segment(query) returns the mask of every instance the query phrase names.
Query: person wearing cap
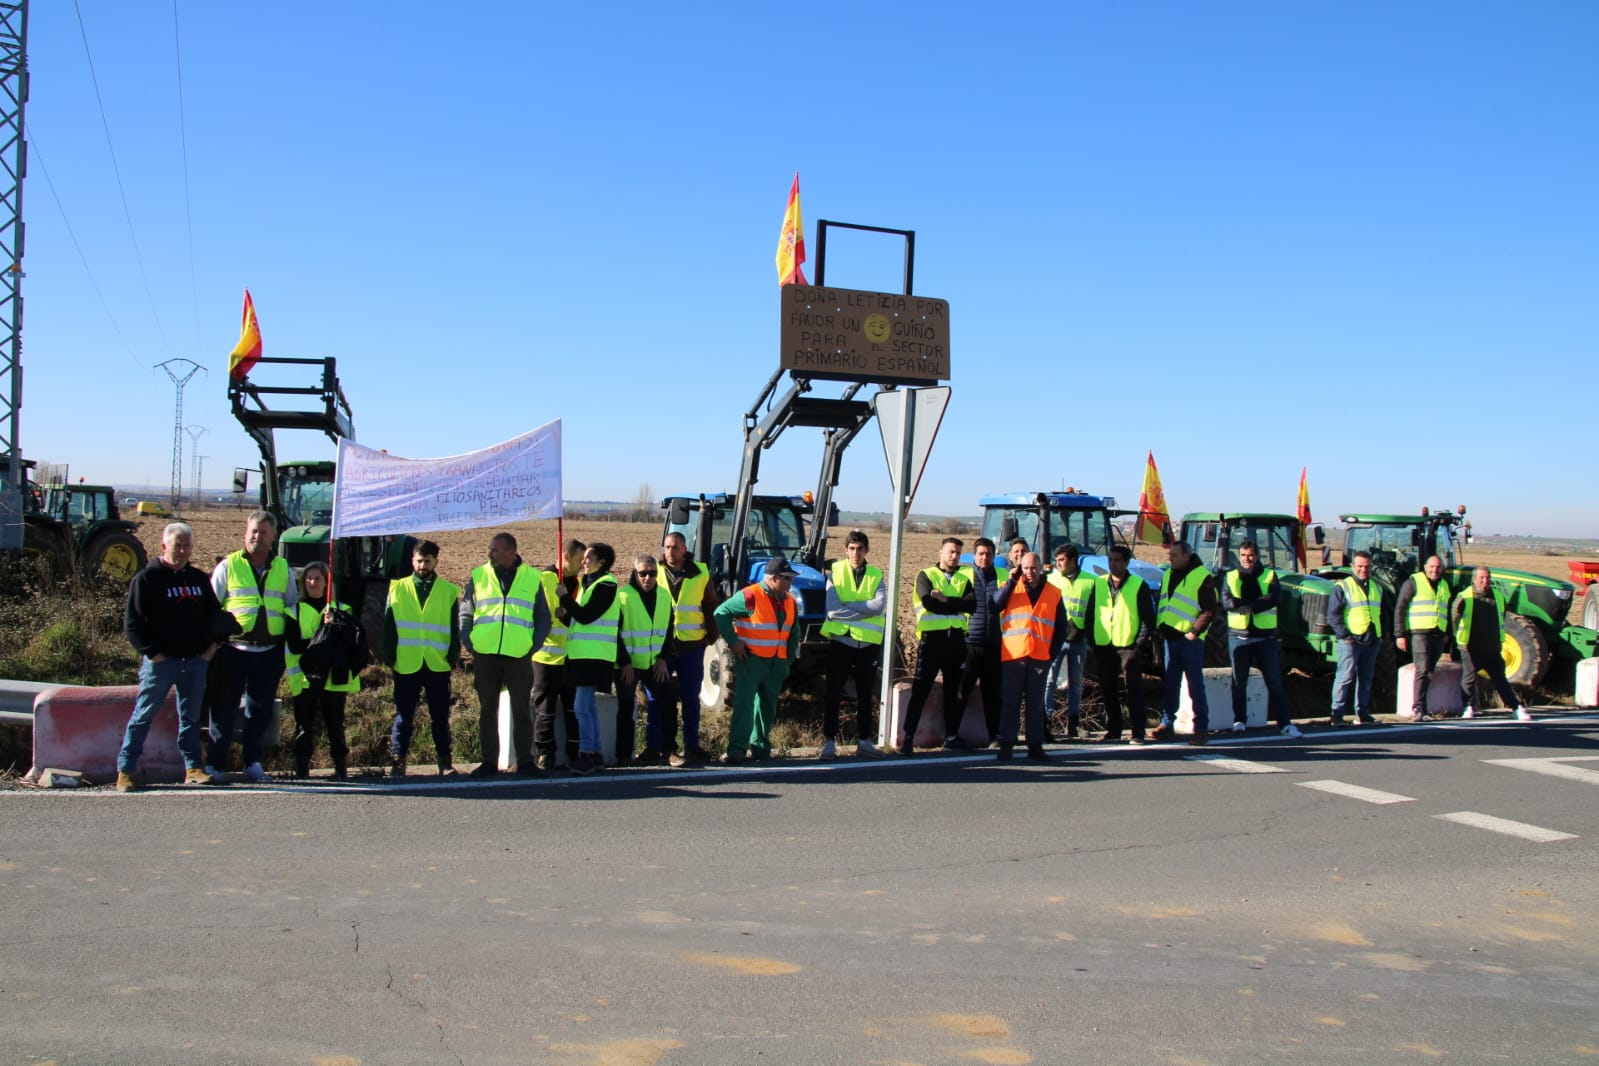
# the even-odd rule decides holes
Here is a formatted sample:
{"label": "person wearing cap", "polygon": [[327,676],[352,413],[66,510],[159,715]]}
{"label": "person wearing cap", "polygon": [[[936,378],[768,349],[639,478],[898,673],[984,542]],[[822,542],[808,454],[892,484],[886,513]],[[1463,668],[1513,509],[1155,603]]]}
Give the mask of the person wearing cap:
{"label": "person wearing cap", "polygon": [[727,749],[720,762],[728,766],[745,762],[748,757],[765,758],[770,756],[770,731],[775,720],[780,692],[796,657],[800,641],[796,604],[791,592],[795,569],[781,556],[768,562],[761,581],[737,591],[716,608],[713,621],[736,661],[736,680]]}

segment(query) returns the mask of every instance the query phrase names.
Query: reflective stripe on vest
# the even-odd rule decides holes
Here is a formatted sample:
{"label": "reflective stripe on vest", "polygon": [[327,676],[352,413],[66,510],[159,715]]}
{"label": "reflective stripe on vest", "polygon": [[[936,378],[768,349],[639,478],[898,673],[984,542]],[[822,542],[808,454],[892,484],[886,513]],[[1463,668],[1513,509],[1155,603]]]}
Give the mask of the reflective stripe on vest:
{"label": "reflective stripe on vest", "polygon": [[1344,591],[1347,605],[1345,620],[1346,627],[1352,635],[1359,636],[1371,630],[1381,637],[1381,621],[1380,617],[1381,589],[1370,582],[1374,595],[1369,596],[1354,577],[1348,577],[1338,583]]}
{"label": "reflective stripe on vest", "polygon": [[618,594],[621,601],[621,637],[631,664],[636,670],[652,667],[661,654],[672,615],[673,606],[670,597],[657,583],[653,614],[645,611],[641,592],[630,585],[620,585]]}
{"label": "reflective stripe on vest", "polygon": [[[1237,632],[1247,632],[1252,629],[1259,631],[1271,631],[1277,628],[1277,609],[1274,607],[1266,611],[1254,612],[1232,611],[1227,614],[1228,629]],[[1228,590],[1235,601],[1242,601],[1242,570],[1234,569],[1227,572],[1226,579]],[[1274,571],[1264,567],[1258,580],[1262,597],[1268,595],[1277,580]]]}
{"label": "reflective stripe on vest", "polygon": [[1080,629],[1085,626],[1087,601],[1094,584],[1094,577],[1079,570],[1076,578],[1069,578],[1057,571],[1052,571],[1046,576],[1049,582],[1060,590],[1067,609],[1068,616],[1073,625]]}
{"label": "reflective stripe on vest", "polygon": [[1138,605],[1139,596],[1144,586],[1143,580],[1135,574],[1128,574],[1119,591],[1114,590],[1107,574],[1096,578],[1094,597],[1095,605],[1093,643],[1097,646],[1131,647],[1136,639],[1139,628]]}
{"label": "reflective stripe on vest", "polygon": [[[309,688],[309,681],[299,666],[302,656],[285,650],[285,668],[284,677],[288,685],[291,695],[297,695]],[[302,601],[297,605],[299,635],[302,640],[309,641],[321,626],[321,613]],[[325,681],[323,688],[328,692],[357,692],[360,687],[358,675],[351,673],[345,683],[336,683],[329,679]],[[336,604],[336,609],[349,613],[349,608],[343,604]]]}
{"label": "reflective stripe on vest", "polygon": [[761,657],[786,659],[788,642],[796,617],[796,607],[792,594],[785,595],[783,602],[783,618],[779,620],[770,597],[760,585],[750,585],[734,595],[744,597],[746,604],[753,604],[749,617],[734,617],[733,622],[734,634],[751,654]]}
{"label": "reflective stripe on vest", "polygon": [[[952,599],[961,599],[970,589],[970,578],[968,568],[959,568],[952,574],[946,574],[939,568],[935,566],[926,569],[921,572],[928,580],[933,589]],[[918,598],[915,606],[916,630],[919,635],[946,630],[964,631],[967,626],[967,616],[963,614],[936,614],[926,611]]]}
{"label": "reflective stripe on vest", "polygon": [[1413,575],[1415,594],[1409,604],[1406,619],[1406,628],[1411,631],[1421,632],[1433,629],[1446,632],[1451,594],[1447,581],[1440,580],[1435,587],[1423,573]]}
{"label": "reflective stripe on vest", "polygon": [[702,610],[705,594],[710,582],[709,569],[690,560],[687,565],[695,570],[683,578],[675,595],[671,592],[669,580],[658,580],[657,585],[666,590],[672,602],[674,613],[673,623],[675,633],[680,641],[692,643],[700,640],[705,636],[707,623]]}
{"label": "reflective stripe on vest", "polygon": [[1210,573],[1202,566],[1195,566],[1183,578],[1174,590],[1170,588],[1173,571],[1167,570],[1162,579],[1160,599],[1157,612],[1157,626],[1170,626],[1178,633],[1185,634],[1193,631],[1195,621],[1201,612],[1198,596],[1200,587]]}
{"label": "reflective stripe on vest", "polygon": [[450,671],[448,656],[451,640],[451,623],[460,595],[460,587],[442,579],[434,579],[425,605],[418,600],[415,575],[390,583],[388,602],[396,625],[397,637],[395,673],[414,674],[424,667],[433,672]]}
{"label": "reflective stripe on vest", "polygon": [[[879,569],[871,565],[865,566],[861,584],[856,587],[853,568],[847,560],[839,560],[832,565],[830,575],[832,583],[840,602],[845,604],[867,602],[874,596],[882,583],[883,575]],[[828,637],[847,635],[865,644],[882,644],[884,637],[884,615],[879,614],[865,618],[846,621],[828,619],[820,628],[821,635]]]}
{"label": "reflective stripe on vest", "polygon": [[[1469,646],[1472,623],[1474,601],[1478,598],[1474,590],[1462,594],[1463,605],[1462,614],[1457,624],[1456,640],[1459,645]],[[1492,588],[1493,601],[1500,632],[1503,640],[1505,599],[1503,593],[1497,588]]]}
{"label": "reflective stripe on vest", "polygon": [[288,563],[280,556],[272,557],[263,582],[258,587],[254,570],[243,550],[231,553],[227,559],[225,595],[221,607],[235,616],[243,631],[237,639],[248,642],[257,623],[259,610],[265,604],[267,633],[271,636],[280,637],[286,632],[288,615],[285,605],[287,592],[292,576]]}
{"label": "reflective stripe on vest", "polygon": [[541,591],[545,598],[547,609],[551,619],[550,628],[543,644],[533,656],[533,661],[548,665],[559,665],[565,661],[567,649],[568,624],[557,616],[561,584],[560,576],[552,571],[542,571],[540,575]]}
{"label": "reflective stripe on vest", "polygon": [[[617,644],[621,615],[621,597],[617,594],[608,608],[598,619],[588,623],[573,622],[568,629],[567,660],[592,660],[615,663],[617,653]],[[606,573],[580,591],[576,601],[580,607],[587,606],[597,588],[608,583],[614,589],[618,586],[613,574]]]}
{"label": "reflective stripe on vest", "polygon": [[475,653],[503,655],[516,658],[528,655],[532,650],[537,596],[542,592],[538,572],[525,564],[518,564],[509,590],[502,592],[500,579],[491,564],[485,564],[472,571],[473,611],[470,644]]}
{"label": "reflective stripe on vest", "polygon": [[1044,582],[1036,603],[1032,601],[1023,581],[1019,581],[1007,601],[1001,617],[1002,661],[1013,661],[1026,659],[1049,660],[1055,625],[1055,620],[1062,602],[1060,589],[1048,582]]}

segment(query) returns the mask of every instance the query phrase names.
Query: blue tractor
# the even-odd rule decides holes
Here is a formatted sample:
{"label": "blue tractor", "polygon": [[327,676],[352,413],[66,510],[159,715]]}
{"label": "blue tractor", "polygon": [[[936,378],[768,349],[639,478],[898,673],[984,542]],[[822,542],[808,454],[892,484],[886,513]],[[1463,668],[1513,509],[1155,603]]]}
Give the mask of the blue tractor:
{"label": "blue tractor", "polygon": [[[996,542],[998,556],[1003,560],[1009,542],[1020,536],[1040,556],[1046,568],[1052,565],[1054,550],[1064,544],[1075,544],[1079,550],[1079,564],[1085,573],[1097,575],[1109,573],[1107,553],[1112,544],[1121,543],[1132,549],[1111,521],[1113,517],[1134,516],[1137,512],[1118,509],[1115,498],[1095,496],[1069,489],[1061,492],[1016,492],[980,497],[979,504],[983,511],[982,535]],[[1128,569],[1159,591],[1163,569],[1133,558]],[[969,553],[962,561],[972,562]]]}

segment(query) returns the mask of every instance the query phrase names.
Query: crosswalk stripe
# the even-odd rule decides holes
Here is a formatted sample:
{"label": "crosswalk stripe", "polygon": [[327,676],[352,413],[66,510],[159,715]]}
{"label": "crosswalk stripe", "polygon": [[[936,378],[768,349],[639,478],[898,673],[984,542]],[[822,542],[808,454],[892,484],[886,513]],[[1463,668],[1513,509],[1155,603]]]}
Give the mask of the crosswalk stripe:
{"label": "crosswalk stripe", "polygon": [[1414,801],[1414,797],[1373,789],[1332,780],[1297,782],[1299,786],[1375,804],[1390,804]]}
{"label": "crosswalk stripe", "polygon": [[1204,763],[1226,770],[1243,773],[1283,773],[1288,772],[1285,768],[1228,756],[1203,754],[1183,756],[1186,760]]}
{"label": "crosswalk stripe", "polygon": [[1506,835],[1541,843],[1578,839],[1577,835],[1469,811],[1434,815],[1435,818]]}
{"label": "crosswalk stripe", "polygon": [[1599,756],[1574,757],[1496,759],[1484,760],[1487,764],[1497,765],[1592,784],[1599,785],[1599,771],[1568,764],[1579,761],[1595,761]]}

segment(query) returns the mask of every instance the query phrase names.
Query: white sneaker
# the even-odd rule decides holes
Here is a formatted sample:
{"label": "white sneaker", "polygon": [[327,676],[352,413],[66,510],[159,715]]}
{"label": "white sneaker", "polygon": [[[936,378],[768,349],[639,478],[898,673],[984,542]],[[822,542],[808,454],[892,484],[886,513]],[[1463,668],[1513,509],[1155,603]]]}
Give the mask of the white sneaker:
{"label": "white sneaker", "polygon": [[267,775],[262,766],[258,761],[250,764],[243,769],[243,776],[246,781],[253,783],[260,783],[267,780]]}
{"label": "white sneaker", "polygon": [[1466,707],[1461,714],[1462,719],[1472,719],[1476,717],[1476,713],[1474,709],[1470,707]]}
{"label": "white sneaker", "polygon": [[1529,722],[1533,720],[1532,715],[1527,711],[1525,707],[1518,707],[1515,712],[1515,720],[1523,722]]}
{"label": "white sneaker", "polygon": [[1280,735],[1291,738],[1300,738],[1304,735],[1295,725],[1290,724],[1283,727],[1280,731]]}
{"label": "white sneaker", "polygon": [[824,742],[819,754],[819,759],[832,759],[837,756],[836,745],[833,740],[829,739]]}
{"label": "white sneaker", "polygon": [[1235,721],[1230,729],[1234,733],[1244,733],[1247,727],[1245,723]]}
{"label": "white sneaker", "polygon": [[862,739],[857,742],[856,749],[856,754],[860,756],[883,757],[883,752],[870,740]]}
{"label": "white sneaker", "polygon": [[227,781],[225,775],[209,765],[205,765],[203,769],[206,774],[210,777],[212,783],[218,785],[223,784]]}

